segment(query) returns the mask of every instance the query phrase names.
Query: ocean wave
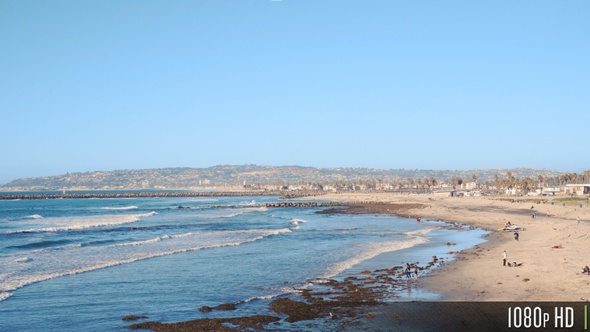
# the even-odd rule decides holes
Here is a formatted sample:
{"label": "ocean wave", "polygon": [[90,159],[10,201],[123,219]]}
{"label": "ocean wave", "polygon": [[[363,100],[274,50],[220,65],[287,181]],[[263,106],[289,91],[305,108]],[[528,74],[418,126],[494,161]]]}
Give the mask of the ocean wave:
{"label": "ocean wave", "polygon": [[34,215],[30,215],[23,218],[27,219],[40,219],[44,218],[42,216],[37,214],[32,214]]}
{"label": "ocean wave", "polygon": [[138,206],[125,206],[121,207],[104,207],[98,209],[105,210],[129,210],[138,209]]}
{"label": "ocean wave", "polygon": [[136,222],[143,218],[155,215],[156,212],[152,211],[152,212],[141,214],[102,215],[95,216],[73,217],[40,218],[35,219],[35,228],[31,228],[5,232],[5,234],[26,233],[55,232],[64,231],[81,230],[98,227],[105,227]]}
{"label": "ocean wave", "polygon": [[[199,232],[162,236],[146,240],[106,246],[84,246],[77,244],[54,248],[50,248],[29,252],[26,255],[22,253],[0,258],[0,264],[3,268],[0,274],[0,294],[7,294],[15,290],[31,284],[59,277],[77,274],[95,270],[173,254],[212,248],[216,248],[240,245],[261,240],[270,236],[292,232],[287,228],[270,230],[262,229],[252,230]],[[9,298],[8,294],[2,299]]]}
{"label": "ocean wave", "polygon": [[294,218],[290,220],[291,224],[295,225],[299,225],[299,223],[305,223],[308,221],[301,219]]}
{"label": "ocean wave", "polygon": [[330,267],[320,279],[327,279],[335,276],[361,262],[377,256],[383,253],[396,251],[410,248],[416,245],[430,241],[427,238],[416,236],[407,240],[373,244],[365,247],[366,249],[355,256],[342,262],[340,262]]}
{"label": "ocean wave", "polygon": [[70,241],[66,240],[59,240],[55,241],[49,240],[44,240],[46,241],[33,242],[21,245],[11,246],[10,246],[6,248],[23,249],[40,248],[53,246],[54,245],[61,245]]}
{"label": "ocean wave", "polygon": [[408,237],[416,236],[420,236],[425,235],[432,231],[436,229],[436,228],[431,227],[427,227],[427,228],[420,229],[412,231],[407,232],[403,233]]}
{"label": "ocean wave", "polygon": [[188,233],[173,235],[166,235],[153,238],[146,240],[130,242],[118,244],[114,245],[116,246],[122,247],[129,246],[138,246],[142,245],[151,244],[165,240],[174,239],[178,239],[195,235],[193,232]]}
{"label": "ocean wave", "polygon": [[233,304],[239,305],[240,304],[252,302],[254,301],[267,300],[273,299],[283,295],[296,292],[297,291],[293,289],[291,292],[287,292],[260,296],[251,297],[243,300],[239,300]]}
{"label": "ocean wave", "polygon": [[272,292],[278,292],[271,294],[251,297],[246,299],[235,302],[234,304],[239,304],[253,302],[253,301],[268,300],[272,299],[289,294],[301,293],[303,289],[307,289],[315,284],[308,282],[298,283],[292,287],[270,287],[265,289]]}
{"label": "ocean wave", "polygon": [[199,214],[198,216],[201,218],[208,218],[212,219],[223,218],[232,218],[246,213],[259,212],[263,212],[269,209],[266,207],[257,207],[253,208],[245,208],[225,209],[205,214]]}
{"label": "ocean wave", "polygon": [[24,263],[31,262],[32,260],[31,258],[27,257],[20,257],[22,258],[18,258],[12,261],[11,263]]}
{"label": "ocean wave", "polygon": [[12,296],[12,293],[6,292],[0,292],[0,302],[1,302]]}

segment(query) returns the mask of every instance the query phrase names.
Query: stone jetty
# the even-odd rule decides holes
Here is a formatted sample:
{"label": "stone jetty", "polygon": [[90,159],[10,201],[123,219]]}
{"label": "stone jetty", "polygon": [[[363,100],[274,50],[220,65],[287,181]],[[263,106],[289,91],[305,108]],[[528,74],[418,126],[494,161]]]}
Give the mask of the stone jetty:
{"label": "stone jetty", "polygon": [[279,196],[282,198],[291,198],[325,194],[322,192],[308,192],[296,194],[284,191],[251,191],[235,192],[231,191],[225,192],[172,192],[158,191],[150,192],[146,191],[138,192],[125,192],[91,192],[69,193],[60,194],[56,193],[34,193],[0,194],[0,200],[17,200],[46,199],[72,199],[95,198],[128,198],[177,197],[229,197],[233,196],[237,197],[246,196]]}
{"label": "stone jetty", "polygon": [[222,208],[227,209],[257,208],[282,208],[299,207],[303,208],[308,207],[336,207],[349,206],[349,204],[344,202],[336,202],[330,201],[326,202],[304,201],[296,202],[285,202],[265,203],[259,204],[237,205],[210,205],[198,207],[178,206],[177,209],[218,209]]}

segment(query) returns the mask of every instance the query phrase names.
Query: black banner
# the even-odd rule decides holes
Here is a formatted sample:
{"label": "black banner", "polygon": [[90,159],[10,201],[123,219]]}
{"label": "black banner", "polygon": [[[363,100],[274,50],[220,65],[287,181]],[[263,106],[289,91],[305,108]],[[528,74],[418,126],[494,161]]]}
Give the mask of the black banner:
{"label": "black banner", "polygon": [[537,331],[583,331],[588,330],[588,303],[584,302],[399,302],[385,305],[375,316],[375,322],[369,322],[369,330],[373,329],[381,331]]}

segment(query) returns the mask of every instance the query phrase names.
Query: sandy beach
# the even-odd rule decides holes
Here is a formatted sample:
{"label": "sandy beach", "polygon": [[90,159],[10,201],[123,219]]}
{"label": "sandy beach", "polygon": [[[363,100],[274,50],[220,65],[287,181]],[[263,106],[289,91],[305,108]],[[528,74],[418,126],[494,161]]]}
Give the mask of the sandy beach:
{"label": "sandy beach", "polygon": [[[588,301],[590,297],[590,276],[582,273],[583,267],[590,264],[587,252],[590,228],[590,208],[585,205],[576,206],[542,203],[555,197],[524,198],[514,197],[450,197],[446,194],[420,195],[404,195],[381,193],[342,193],[322,196],[316,198],[331,201],[370,202],[382,202],[402,204],[399,210],[390,209],[390,213],[411,217],[421,217],[423,223],[430,219],[462,223],[491,230],[484,244],[458,254],[457,260],[433,271],[429,277],[419,280],[422,286],[445,295],[446,301]],[[513,232],[497,231],[508,222],[526,229],[519,232],[519,240],[515,241]],[[503,266],[503,250],[507,253],[507,262],[517,262],[518,267]],[[578,216],[582,221],[577,223]]]}

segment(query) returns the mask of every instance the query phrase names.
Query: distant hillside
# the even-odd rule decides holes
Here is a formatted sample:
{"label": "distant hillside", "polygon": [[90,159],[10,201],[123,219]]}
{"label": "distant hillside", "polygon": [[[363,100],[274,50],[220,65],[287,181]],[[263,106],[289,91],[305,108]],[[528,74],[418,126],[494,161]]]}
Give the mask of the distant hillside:
{"label": "distant hillside", "polygon": [[545,178],[552,178],[564,173],[550,170],[521,168],[514,169],[473,170],[467,171],[439,170],[372,169],[366,168],[321,168],[293,166],[224,165],[220,165],[207,168],[173,168],[130,170],[102,171],[75,173],[47,177],[23,178],[12,181],[0,187],[6,190],[16,188],[25,190],[82,188],[93,189],[136,189],[159,188],[193,188],[219,186],[233,186],[247,184],[255,184],[338,183],[360,183],[364,181],[377,181],[393,183],[405,182],[409,178],[418,179],[433,178],[440,182],[458,178],[470,182],[474,174],[478,182],[493,181],[495,177],[504,178],[509,171],[513,177],[520,178],[529,177],[536,180],[540,174]]}

